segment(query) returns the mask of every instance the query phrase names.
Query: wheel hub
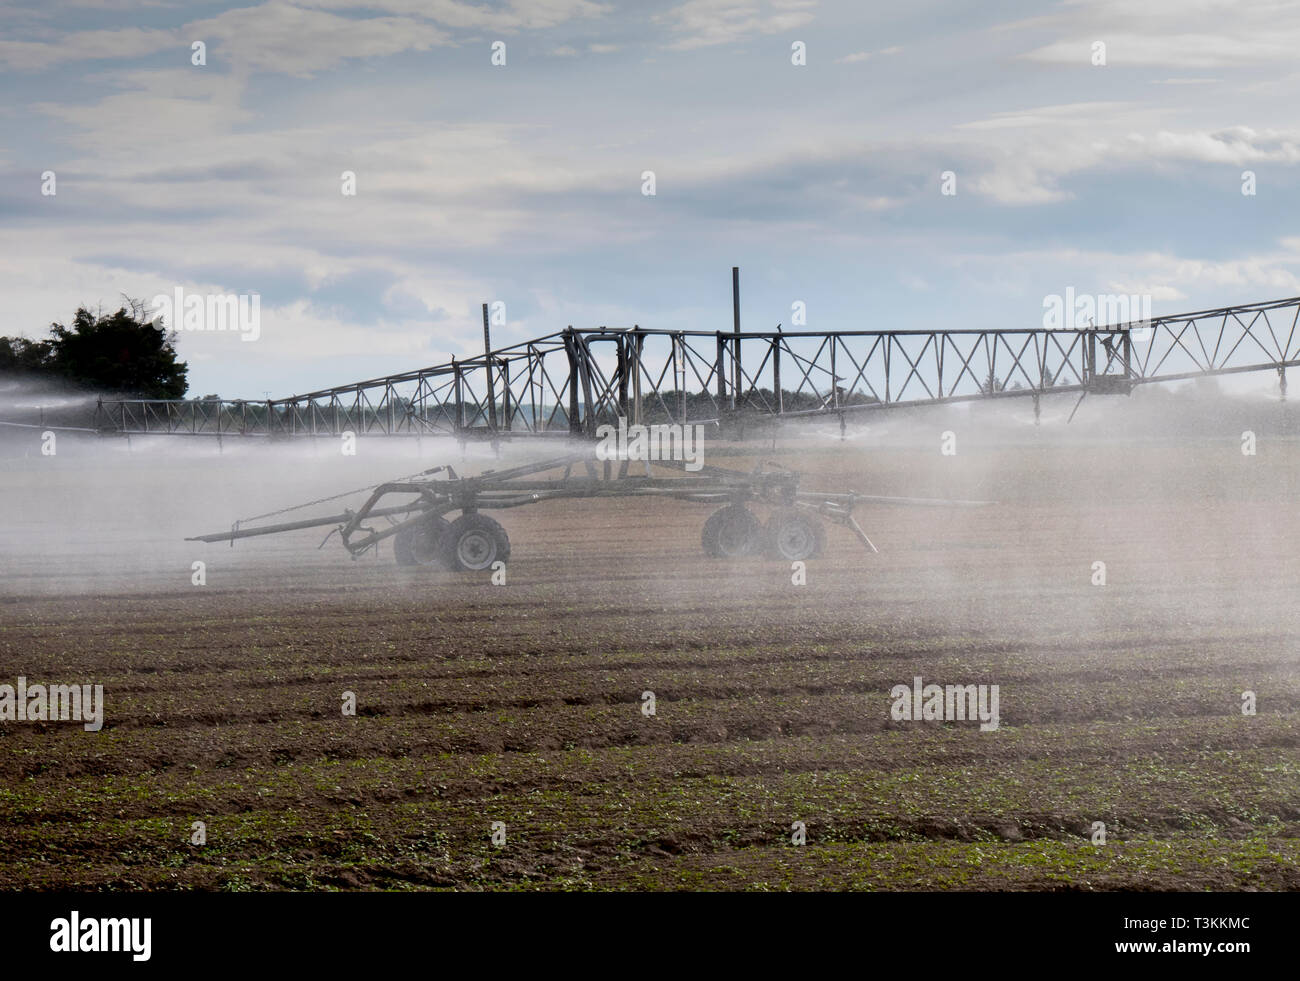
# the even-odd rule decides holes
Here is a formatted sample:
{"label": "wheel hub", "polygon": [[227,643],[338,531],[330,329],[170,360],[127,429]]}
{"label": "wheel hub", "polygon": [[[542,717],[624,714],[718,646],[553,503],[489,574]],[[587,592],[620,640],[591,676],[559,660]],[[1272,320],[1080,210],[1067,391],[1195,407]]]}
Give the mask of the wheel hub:
{"label": "wheel hub", "polygon": [[457,555],[461,563],[472,570],[480,570],[489,566],[495,557],[496,551],[495,543],[490,535],[476,529],[464,534],[457,544]]}
{"label": "wheel hub", "polygon": [[784,557],[808,555],[814,549],[814,543],[810,530],[800,523],[790,522],[780,528],[777,535],[777,546]]}

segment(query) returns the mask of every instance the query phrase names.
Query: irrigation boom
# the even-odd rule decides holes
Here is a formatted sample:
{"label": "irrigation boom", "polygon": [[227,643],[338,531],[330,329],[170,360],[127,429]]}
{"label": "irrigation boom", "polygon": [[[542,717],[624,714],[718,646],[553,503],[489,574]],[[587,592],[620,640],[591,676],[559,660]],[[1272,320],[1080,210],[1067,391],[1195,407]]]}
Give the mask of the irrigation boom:
{"label": "irrigation boom", "polygon": [[293,437],[354,435],[476,438],[592,437],[601,424],[717,424],[724,429],[772,418],[847,416],[896,408],[995,398],[1033,398],[1062,393],[1126,394],[1138,385],[1255,371],[1276,371],[1285,397],[1287,368],[1300,365],[1300,296],[1086,329],[1030,328],[757,332],[574,327],[514,345],[492,350],[486,322],[484,355],[290,397],[259,402],[238,400],[100,400],[92,426],[104,434]]}

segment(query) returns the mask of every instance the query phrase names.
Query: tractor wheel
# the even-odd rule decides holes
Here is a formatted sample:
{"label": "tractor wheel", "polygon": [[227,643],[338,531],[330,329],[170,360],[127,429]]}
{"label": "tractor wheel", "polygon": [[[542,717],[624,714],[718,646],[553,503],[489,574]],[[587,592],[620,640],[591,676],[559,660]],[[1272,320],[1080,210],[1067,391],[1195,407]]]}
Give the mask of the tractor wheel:
{"label": "tractor wheel", "polygon": [[439,548],[442,560],[446,566],[454,571],[480,571],[488,569],[497,561],[507,562],[510,554],[510,543],[505,530],[496,520],[477,512],[469,512],[461,515],[444,530]]}
{"label": "tractor wheel", "polygon": [[439,545],[443,534],[450,524],[446,519],[436,514],[421,522],[404,529],[393,536],[393,551],[398,565],[407,566],[425,566],[440,563]]}
{"label": "tractor wheel", "polygon": [[702,544],[705,551],[710,557],[731,559],[751,556],[761,551],[763,540],[763,530],[760,522],[754,514],[741,505],[730,505],[717,511],[709,517],[704,526],[702,536]]}
{"label": "tractor wheel", "polygon": [[783,509],[774,512],[769,519],[766,530],[767,546],[771,557],[788,561],[796,561],[815,558],[822,553],[825,543],[825,529],[821,520],[812,514],[792,509]]}

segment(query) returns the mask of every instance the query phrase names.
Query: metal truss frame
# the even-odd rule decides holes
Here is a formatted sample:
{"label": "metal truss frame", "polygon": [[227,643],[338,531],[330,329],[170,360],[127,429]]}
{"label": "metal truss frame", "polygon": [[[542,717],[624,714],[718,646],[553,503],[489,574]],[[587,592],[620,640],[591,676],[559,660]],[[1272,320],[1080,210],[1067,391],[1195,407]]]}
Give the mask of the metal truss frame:
{"label": "metal truss frame", "polygon": [[729,424],[772,417],[846,416],[869,411],[993,398],[1034,397],[1058,393],[1128,393],[1136,385],[1244,372],[1276,370],[1285,396],[1287,368],[1300,365],[1299,297],[1077,330],[1026,328],[798,332],[682,331],[640,328],[575,328],[431,367],[265,402],[213,400],[100,400],[92,426],[101,433],[284,437],[356,435],[486,437],[593,437],[598,426],[625,418],[631,424]]}

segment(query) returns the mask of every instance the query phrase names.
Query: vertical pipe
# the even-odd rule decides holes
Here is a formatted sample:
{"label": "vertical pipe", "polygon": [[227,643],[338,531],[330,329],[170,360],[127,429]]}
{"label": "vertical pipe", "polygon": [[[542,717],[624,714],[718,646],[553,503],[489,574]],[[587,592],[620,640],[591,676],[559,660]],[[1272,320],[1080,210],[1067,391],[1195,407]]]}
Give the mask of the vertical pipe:
{"label": "vertical pipe", "polygon": [[772,339],[772,352],[775,405],[778,416],[783,413],[783,399],[781,389],[780,366],[780,347],[781,339],[779,336]]}
{"label": "vertical pipe", "polygon": [[891,385],[890,368],[891,352],[893,341],[893,333],[885,335],[884,361],[885,383],[885,405],[891,402]]}
{"label": "vertical pipe", "polygon": [[455,414],[454,425],[455,432],[459,434],[464,427],[464,415],[462,393],[462,372],[453,355],[452,362],[454,377]]}
{"label": "vertical pipe", "polygon": [[488,419],[491,430],[495,434],[497,430],[497,416],[495,398],[495,390],[492,363],[488,307],[488,303],[483,303],[482,308],[484,347],[485,354],[484,359],[487,383],[488,413]]}
{"label": "vertical pipe", "polygon": [[684,425],[686,424],[687,410],[685,386],[686,374],[686,366],[685,351],[681,350],[681,361],[680,372],[681,384],[677,383],[679,368],[678,361],[680,349],[684,348],[685,342],[681,335],[674,333],[672,339],[674,386],[678,391],[679,418],[671,421]]}
{"label": "vertical pipe", "polygon": [[[527,356],[529,363],[529,372],[527,382],[531,427],[533,431],[539,431],[539,416],[537,395],[540,390],[540,379],[536,378],[540,365],[540,357],[530,343],[527,352]],[[544,429],[548,423],[544,421],[541,425]]]}
{"label": "vertical pipe", "polygon": [[507,432],[511,431],[513,414],[510,403],[511,392],[510,387],[510,373],[508,360],[503,360],[502,369],[503,390],[502,401],[503,414],[502,427]]}
{"label": "vertical pipe", "polygon": [[642,414],[642,381],[641,374],[642,352],[644,339],[638,325],[634,325],[633,337],[634,341],[632,355],[633,389],[633,416],[631,423],[639,425],[643,423]]}
{"label": "vertical pipe", "polygon": [[726,349],[726,341],[722,332],[717,332],[717,338],[715,371],[718,408],[722,410],[726,404],[727,396],[727,375],[725,355]]}
{"label": "vertical pipe", "polygon": [[629,414],[629,387],[628,368],[630,360],[628,355],[629,337],[624,334],[617,337],[618,412],[621,417],[627,418]]}
{"label": "vertical pipe", "polygon": [[582,434],[582,425],[580,415],[579,376],[580,366],[573,333],[573,329],[570,324],[565,333],[565,347],[570,369],[569,390],[569,403],[568,422],[571,435],[578,436]]}
{"label": "vertical pipe", "polygon": [[574,333],[574,340],[581,367],[581,378],[584,410],[583,417],[583,433],[588,436],[594,436],[596,423],[595,403],[592,396],[592,376],[590,360],[591,354],[584,335]]}
{"label": "vertical pipe", "polygon": [[944,397],[944,391],[942,382],[943,374],[944,354],[946,349],[947,337],[945,333],[935,335],[938,342],[937,347],[937,393],[940,398]]}
{"label": "vertical pipe", "polygon": [[837,370],[836,345],[836,336],[830,335],[830,354],[832,397],[832,404],[836,410],[840,407],[840,401]]}
{"label": "vertical pipe", "polygon": [[733,348],[732,352],[733,372],[732,389],[730,403],[731,408],[735,410],[737,397],[742,383],[740,332],[741,334],[740,317],[739,268],[733,267],[732,272],[733,300]]}

